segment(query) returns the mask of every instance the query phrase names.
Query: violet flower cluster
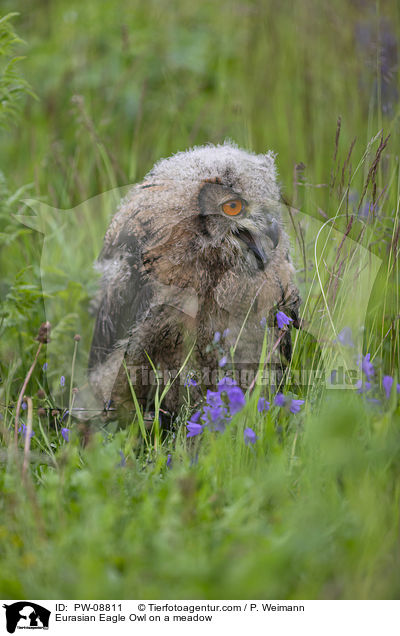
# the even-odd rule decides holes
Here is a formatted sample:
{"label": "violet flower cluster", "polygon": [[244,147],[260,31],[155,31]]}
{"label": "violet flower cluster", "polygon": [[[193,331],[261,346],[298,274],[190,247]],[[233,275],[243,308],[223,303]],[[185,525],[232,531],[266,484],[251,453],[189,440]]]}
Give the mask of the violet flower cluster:
{"label": "violet flower cluster", "polygon": [[[195,412],[187,422],[187,438],[194,437],[203,433],[206,427],[211,431],[215,431],[223,433],[235,414],[242,410],[246,404],[246,399],[242,390],[237,384],[235,380],[229,377],[224,377],[219,382],[217,386],[217,391],[207,390],[206,403],[202,409]],[[294,413],[298,413],[305,400],[292,399],[279,392],[274,399],[274,405],[280,407],[287,407],[290,412]],[[248,427],[244,430],[244,440],[246,445],[255,443],[258,438],[252,428]],[[258,399],[257,409],[260,414],[268,411],[271,403],[262,397]]]}
{"label": "violet flower cluster", "polygon": [[226,339],[231,331],[227,327],[222,333],[222,335],[220,331],[216,331],[214,335],[212,343],[208,345],[206,350],[209,351],[213,350],[217,352],[219,357],[219,361],[218,364],[221,369],[226,365],[228,361],[228,357],[225,352],[227,346]]}
{"label": "violet flower cluster", "polygon": [[[22,424],[18,429],[19,434],[21,431],[24,438],[25,437],[26,437],[27,432],[27,428],[25,424],[23,422]],[[32,438],[35,434],[35,433],[32,429],[30,433],[30,438]]]}
{"label": "violet flower cluster", "polygon": [[218,382],[217,391],[207,390],[206,403],[202,410],[195,412],[187,423],[187,437],[192,437],[201,434],[206,426],[213,431],[224,432],[225,428],[230,422],[233,416],[241,410],[245,406],[246,402],[244,394],[242,390],[232,378],[228,377],[224,377]]}
{"label": "violet flower cluster", "polygon": [[[386,401],[390,398],[393,389],[394,379],[391,375],[383,375],[381,387],[376,379],[377,375],[373,364],[371,360],[371,353],[365,355],[358,358],[357,364],[362,371],[363,377],[357,382],[356,387],[358,393],[365,395],[367,401],[377,404],[381,403],[380,397],[382,388]],[[337,339],[333,342],[338,342],[344,346],[349,347],[354,347],[351,328],[346,325],[339,333]],[[400,394],[400,384],[396,383],[396,392]]]}
{"label": "violet flower cluster", "polygon": [[[370,353],[368,353],[357,361],[359,366],[360,366],[363,373],[363,379],[358,381],[356,386],[357,388],[357,392],[361,394],[367,394],[370,396],[380,388],[378,383],[374,381],[375,375],[375,370],[371,361],[371,357]],[[389,400],[393,390],[394,382],[394,378],[389,375],[384,375],[382,379],[382,387],[386,400]],[[369,402],[380,403],[380,400],[372,397],[366,397]],[[396,392],[400,394],[400,384],[396,383]]]}
{"label": "violet flower cluster", "polygon": [[[273,405],[280,407],[287,407],[290,412],[294,414],[300,412],[301,407],[304,403],[304,400],[291,398],[280,392],[275,395]],[[270,407],[270,403],[264,398],[260,398],[258,401],[257,408],[258,412],[262,413],[268,411]]]}

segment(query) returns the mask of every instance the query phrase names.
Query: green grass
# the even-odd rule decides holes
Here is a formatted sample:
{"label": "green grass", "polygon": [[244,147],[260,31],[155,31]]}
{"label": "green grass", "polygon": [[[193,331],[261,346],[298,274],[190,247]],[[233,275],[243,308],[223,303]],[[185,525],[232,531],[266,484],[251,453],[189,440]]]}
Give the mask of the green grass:
{"label": "green grass", "polygon": [[[19,10],[21,15],[0,23],[1,164],[0,187],[0,435],[0,559],[0,594],[5,598],[399,598],[399,499],[400,417],[396,390],[400,365],[399,313],[399,105],[396,70],[387,75],[389,35],[398,42],[399,10],[396,2],[359,5],[339,0],[322,6],[317,0],[294,2],[163,2],[31,2],[3,0],[3,12]],[[205,432],[200,439],[187,440],[185,424],[190,407],[185,407],[169,435],[147,430],[138,412],[126,429],[95,416],[89,443],[85,445],[85,426],[74,418],[60,419],[75,398],[74,385],[84,394],[86,358],[93,324],[88,311],[97,282],[92,266],[115,203],[114,196],[91,198],[141,179],[157,159],[196,144],[222,142],[225,136],[254,151],[275,150],[284,195],[293,208],[284,210],[301,292],[304,328],[294,334],[293,381],[286,390],[306,401],[299,415],[274,406],[262,417],[256,408],[259,387],[223,434]],[[16,455],[13,444],[15,407],[25,378],[36,354],[38,326],[48,317],[52,323],[52,343],[42,349],[25,393],[33,400],[31,460],[23,478],[23,436]],[[303,368],[322,374],[341,367],[354,370],[358,354],[370,353],[375,369],[371,400],[350,390],[327,389],[323,379],[304,386],[294,378]],[[32,214],[27,199],[45,221],[45,238],[15,217]],[[336,338],[345,326],[351,326],[355,348],[340,345]],[[242,431],[250,425],[259,436],[254,446],[245,446]],[[381,385],[383,375],[394,375],[394,388],[388,399]],[[368,217],[357,212],[374,199],[378,202]],[[379,41],[386,56],[377,54],[372,42]],[[49,208],[75,210],[62,216]],[[70,428],[69,442],[63,438],[61,428]],[[382,141],[390,134],[387,146],[380,152]],[[25,42],[14,41],[14,29]],[[28,425],[27,409],[20,422]]]}

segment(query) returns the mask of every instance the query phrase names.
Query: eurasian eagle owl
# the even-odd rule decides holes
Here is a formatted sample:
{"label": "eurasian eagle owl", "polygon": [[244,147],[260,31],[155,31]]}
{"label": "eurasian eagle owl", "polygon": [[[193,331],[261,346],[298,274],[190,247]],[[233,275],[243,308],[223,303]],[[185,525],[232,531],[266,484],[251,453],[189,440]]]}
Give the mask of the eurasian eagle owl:
{"label": "eurasian eagle owl", "polygon": [[[155,164],[142,183],[134,186],[111,220],[98,261],[102,276],[101,290],[89,364],[90,381],[98,400],[133,411],[132,395],[128,373],[139,402],[145,408],[149,406],[156,378],[152,365],[156,368],[159,383],[176,377],[165,397],[164,408],[175,413],[181,401],[183,378],[192,369],[200,389],[212,388],[217,380],[223,345],[228,367],[232,360],[239,384],[257,370],[266,327],[271,335],[268,361],[281,371],[291,356],[290,330],[283,334],[277,330],[275,317],[277,310],[283,311],[298,326],[299,295],[293,280],[294,271],[289,254],[289,239],[284,229],[280,213],[280,195],[273,153],[255,155],[229,143],[217,146],[207,145],[176,154]],[[224,338],[217,343],[218,333],[224,333]]]}

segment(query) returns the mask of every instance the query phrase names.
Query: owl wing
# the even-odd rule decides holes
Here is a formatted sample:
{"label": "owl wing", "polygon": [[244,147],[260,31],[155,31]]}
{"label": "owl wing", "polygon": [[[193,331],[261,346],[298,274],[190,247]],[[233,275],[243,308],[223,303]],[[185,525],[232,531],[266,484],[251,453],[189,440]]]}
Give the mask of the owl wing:
{"label": "owl wing", "polygon": [[[182,238],[185,226],[185,218],[180,219],[177,210],[169,210],[165,205],[165,201],[177,200],[177,184],[170,180],[157,180],[157,183],[149,181],[134,186],[125,198],[111,221],[105,236],[102,250],[97,261],[97,267],[102,273],[101,289],[97,301],[97,314],[89,359],[90,370],[104,362],[109,354],[117,347],[126,346],[133,329],[146,318],[153,304],[165,302],[175,304],[169,296],[177,296],[170,282],[174,279],[172,263],[169,257],[172,246],[186,243]],[[186,298],[177,302],[185,306]]]}
{"label": "owl wing", "polygon": [[152,213],[146,188],[160,188],[155,184],[144,183],[134,187],[122,202],[120,207],[112,219],[105,236],[102,250],[96,262],[96,267],[102,274],[101,287],[97,300],[97,313],[89,358],[89,368],[92,369],[105,361],[107,357],[117,346],[121,346],[129,336],[133,327],[139,320],[143,320],[150,305],[153,292],[151,279],[143,266],[143,252],[146,245],[155,241],[158,232],[157,221]]}

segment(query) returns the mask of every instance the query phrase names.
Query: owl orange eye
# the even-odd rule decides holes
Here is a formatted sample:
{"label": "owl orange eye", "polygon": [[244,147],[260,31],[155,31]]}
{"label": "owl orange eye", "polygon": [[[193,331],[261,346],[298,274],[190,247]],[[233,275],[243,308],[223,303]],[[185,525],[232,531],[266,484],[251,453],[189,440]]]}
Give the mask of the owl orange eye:
{"label": "owl orange eye", "polygon": [[243,205],[241,200],[240,199],[236,199],[236,200],[229,201],[222,205],[223,212],[228,215],[234,216],[240,213],[242,209]]}

